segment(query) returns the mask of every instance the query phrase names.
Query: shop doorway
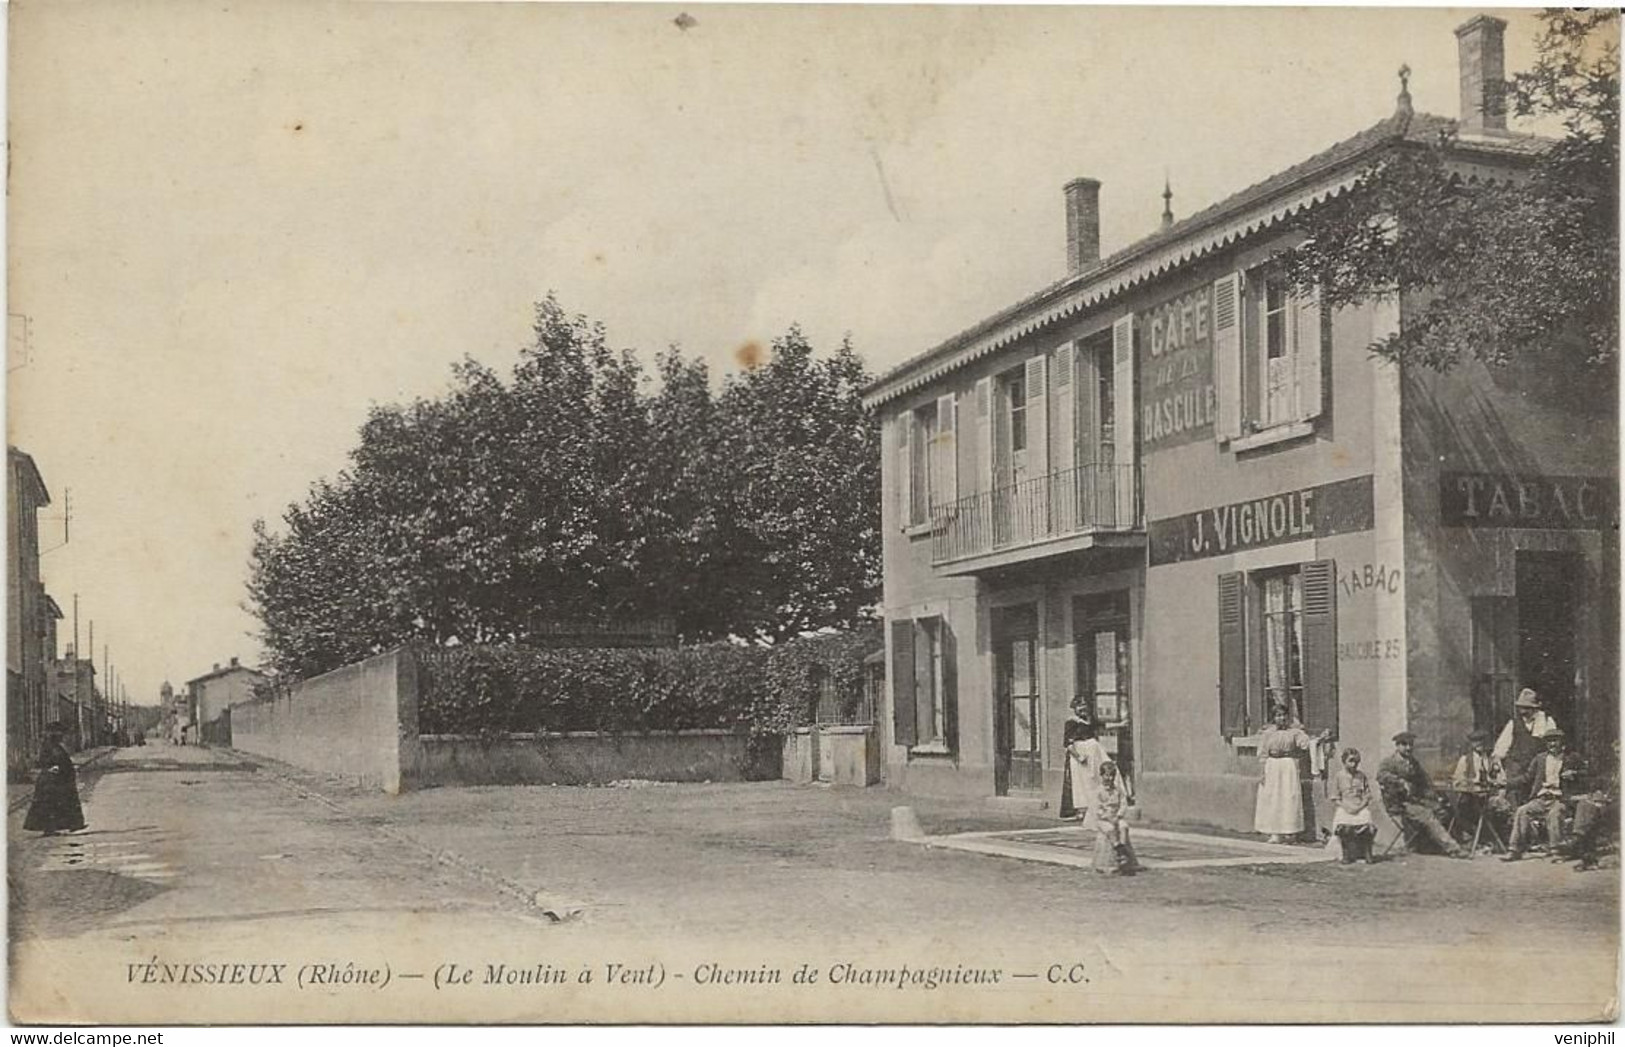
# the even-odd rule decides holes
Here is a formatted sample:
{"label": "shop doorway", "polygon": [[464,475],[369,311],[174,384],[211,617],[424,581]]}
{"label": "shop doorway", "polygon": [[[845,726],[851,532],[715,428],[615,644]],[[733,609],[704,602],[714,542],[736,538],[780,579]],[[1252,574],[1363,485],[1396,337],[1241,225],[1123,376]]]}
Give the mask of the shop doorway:
{"label": "shop doorway", "polygon": [[1076,668],[1077,704],[1090,711],[1097,728],[1097,737],[1124,774],[1133,777],[1135,761],[1132,725],[1132,659],[1128,593],[1124,591],[1099,596],[1081,597],[1075,601],[1073,621]]}
{"label": "shop doorway", "polygon": [[1516,553],[1516,617],[1519,685],[1535,689],[1544,706],[1570,735],[1585,731],[1584,714],[1576,689],[1579,649],[1580,615],[1586,603],[1580,557],[1576,554],[1520,551]]}
{"label": "shop doorway", "polygon": [[1037,628],[1036,606],[1023,606],[993,609],[995,697],[995,794],[1002,796],[1014,791],[1036,791],[1042,788]]}

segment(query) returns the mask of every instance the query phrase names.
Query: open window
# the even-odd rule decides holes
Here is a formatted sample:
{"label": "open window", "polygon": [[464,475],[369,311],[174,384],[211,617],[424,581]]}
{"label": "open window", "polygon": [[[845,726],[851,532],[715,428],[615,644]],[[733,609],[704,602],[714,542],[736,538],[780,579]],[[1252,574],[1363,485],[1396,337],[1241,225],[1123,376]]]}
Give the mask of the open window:
{"label": "open window", "polygon": [[1215,437],[1240,449],[1312,432],[1315,421],[1323,415],[1325,396],[1325,358],[1330,343],[1329,318],[1321,308],[1318,294],[1295,294],[1282,271],[1267,266],[1227,275],[1214,283],[1215,384],[1219,410]]}
{"label": "open window", "polygon": [[1218,578],[1220,721],[1222,734],[1229,739],[1252,736],[1270,722],[1277,707],[1283,706],[1313,734],[1325,729],[1338,734],[1338,713],[1335,561],[1319,560],[1256,571],[1225,573]]}

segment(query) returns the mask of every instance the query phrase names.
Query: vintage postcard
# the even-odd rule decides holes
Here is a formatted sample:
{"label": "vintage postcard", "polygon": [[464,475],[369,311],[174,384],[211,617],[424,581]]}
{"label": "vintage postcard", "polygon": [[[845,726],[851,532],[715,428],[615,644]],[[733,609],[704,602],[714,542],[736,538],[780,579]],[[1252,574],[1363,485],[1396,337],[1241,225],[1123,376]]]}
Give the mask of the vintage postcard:
{"label": "vintage postcard", "polygon": [[13,1023],[1548,1023],[1614,1021],[1619,992],[1618,13],[1456,9],[21,1],[9,6],[7,694],[9,1014]]}

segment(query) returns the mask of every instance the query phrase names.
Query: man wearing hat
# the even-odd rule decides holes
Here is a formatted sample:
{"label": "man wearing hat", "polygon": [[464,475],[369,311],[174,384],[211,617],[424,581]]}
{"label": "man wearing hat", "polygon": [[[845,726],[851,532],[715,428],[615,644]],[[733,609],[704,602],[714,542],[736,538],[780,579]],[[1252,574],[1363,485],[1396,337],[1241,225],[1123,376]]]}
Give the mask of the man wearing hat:
{"label": "man wearing hat", "polygon": [[1450,835],[1439,818],[1439,798],[1428,775],[1413,755],[1415,737],[1412,732],[1403,731],[1393,736],[1395,752],[1384,760],[1379,767],[1377,781],[1386,808],[1391,818],[1404,823],[1416,834],[1425,835],[1443,853],[1455,858],[1470,857]]}
{"label": "man wearing hat", "polygon": [[1532,760],[1544,750],[1541,741],[1548,731],[1559,728],[1557,722],[1543,710],[1536,692],[1528,688],[1523,688],[1515,701],[1513,715],[1500,733],[1492,752],[1507,768],[1508,783],[1516,794],[1521,796],[1527,785],[1523,777],[1524,771]]}
{"label": "man wearing hat", "polygon": [[1502,856],[1505,861],[1518,861],[1534,838],[1536,819],[1543,820],[1546,826],[1548,847],[1554,854],[1564,841],[1562,819],[1569,801],[1581,791],[1582,770],[1577,755],[1565,751],[1565,736],[1561,730],[1554,727],[1544,734],[1546,751],[1532,758],[1524,777],[1527,782],[1527,801],[1516,810],[1508,855]]}
{"label": "man wearing hat", "polygon": [[1458,816],[1468,825],[1476,824],[1481,812],[1492,822],[1492,826],[1504,840],[1516,807],[1507,797],[1507,777],[1503,763],[1491,752],[1489,731],[1475,730],[1469,736],[1469,750],[1458,760],[1451,781],[1459,800]]}

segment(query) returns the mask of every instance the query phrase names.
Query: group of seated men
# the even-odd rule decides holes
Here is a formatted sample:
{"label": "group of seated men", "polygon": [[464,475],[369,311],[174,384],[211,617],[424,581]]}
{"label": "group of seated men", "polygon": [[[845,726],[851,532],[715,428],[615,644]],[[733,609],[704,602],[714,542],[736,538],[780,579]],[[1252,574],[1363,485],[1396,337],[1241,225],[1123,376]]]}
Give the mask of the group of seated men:
{"label": "group of seated men", "polygon": [[[1470,750],[1459,759],[1453,777],[1457,823],[1475,827],[1481,818],[1508,841],[1504,861],[1519,861],[1536,842],[1543,826],[1552,860],[1574,860],[1578,869],[1596,867],[1598,846],[1614,821],[1618,791],[1618,740],[1614,741],[1613,771],[1598,789],[1587,791],[1584,768],[1578,755],[1567,747],[1565,734],[1540,705],[1537,694],[1525,688],[1515,702],[1513,716],[1491,749],[1488,732],[1475,731],[1470,737]],[[1414,735],[1403,731],[1394,737],[1395,751],[1379,767],[1378,782],[1389,815],[1402,822],[1414,838],[1426,838],[1441,852],[1460,859],[1471,856],[1444,826],[1442,800],[1413,753]]]}

